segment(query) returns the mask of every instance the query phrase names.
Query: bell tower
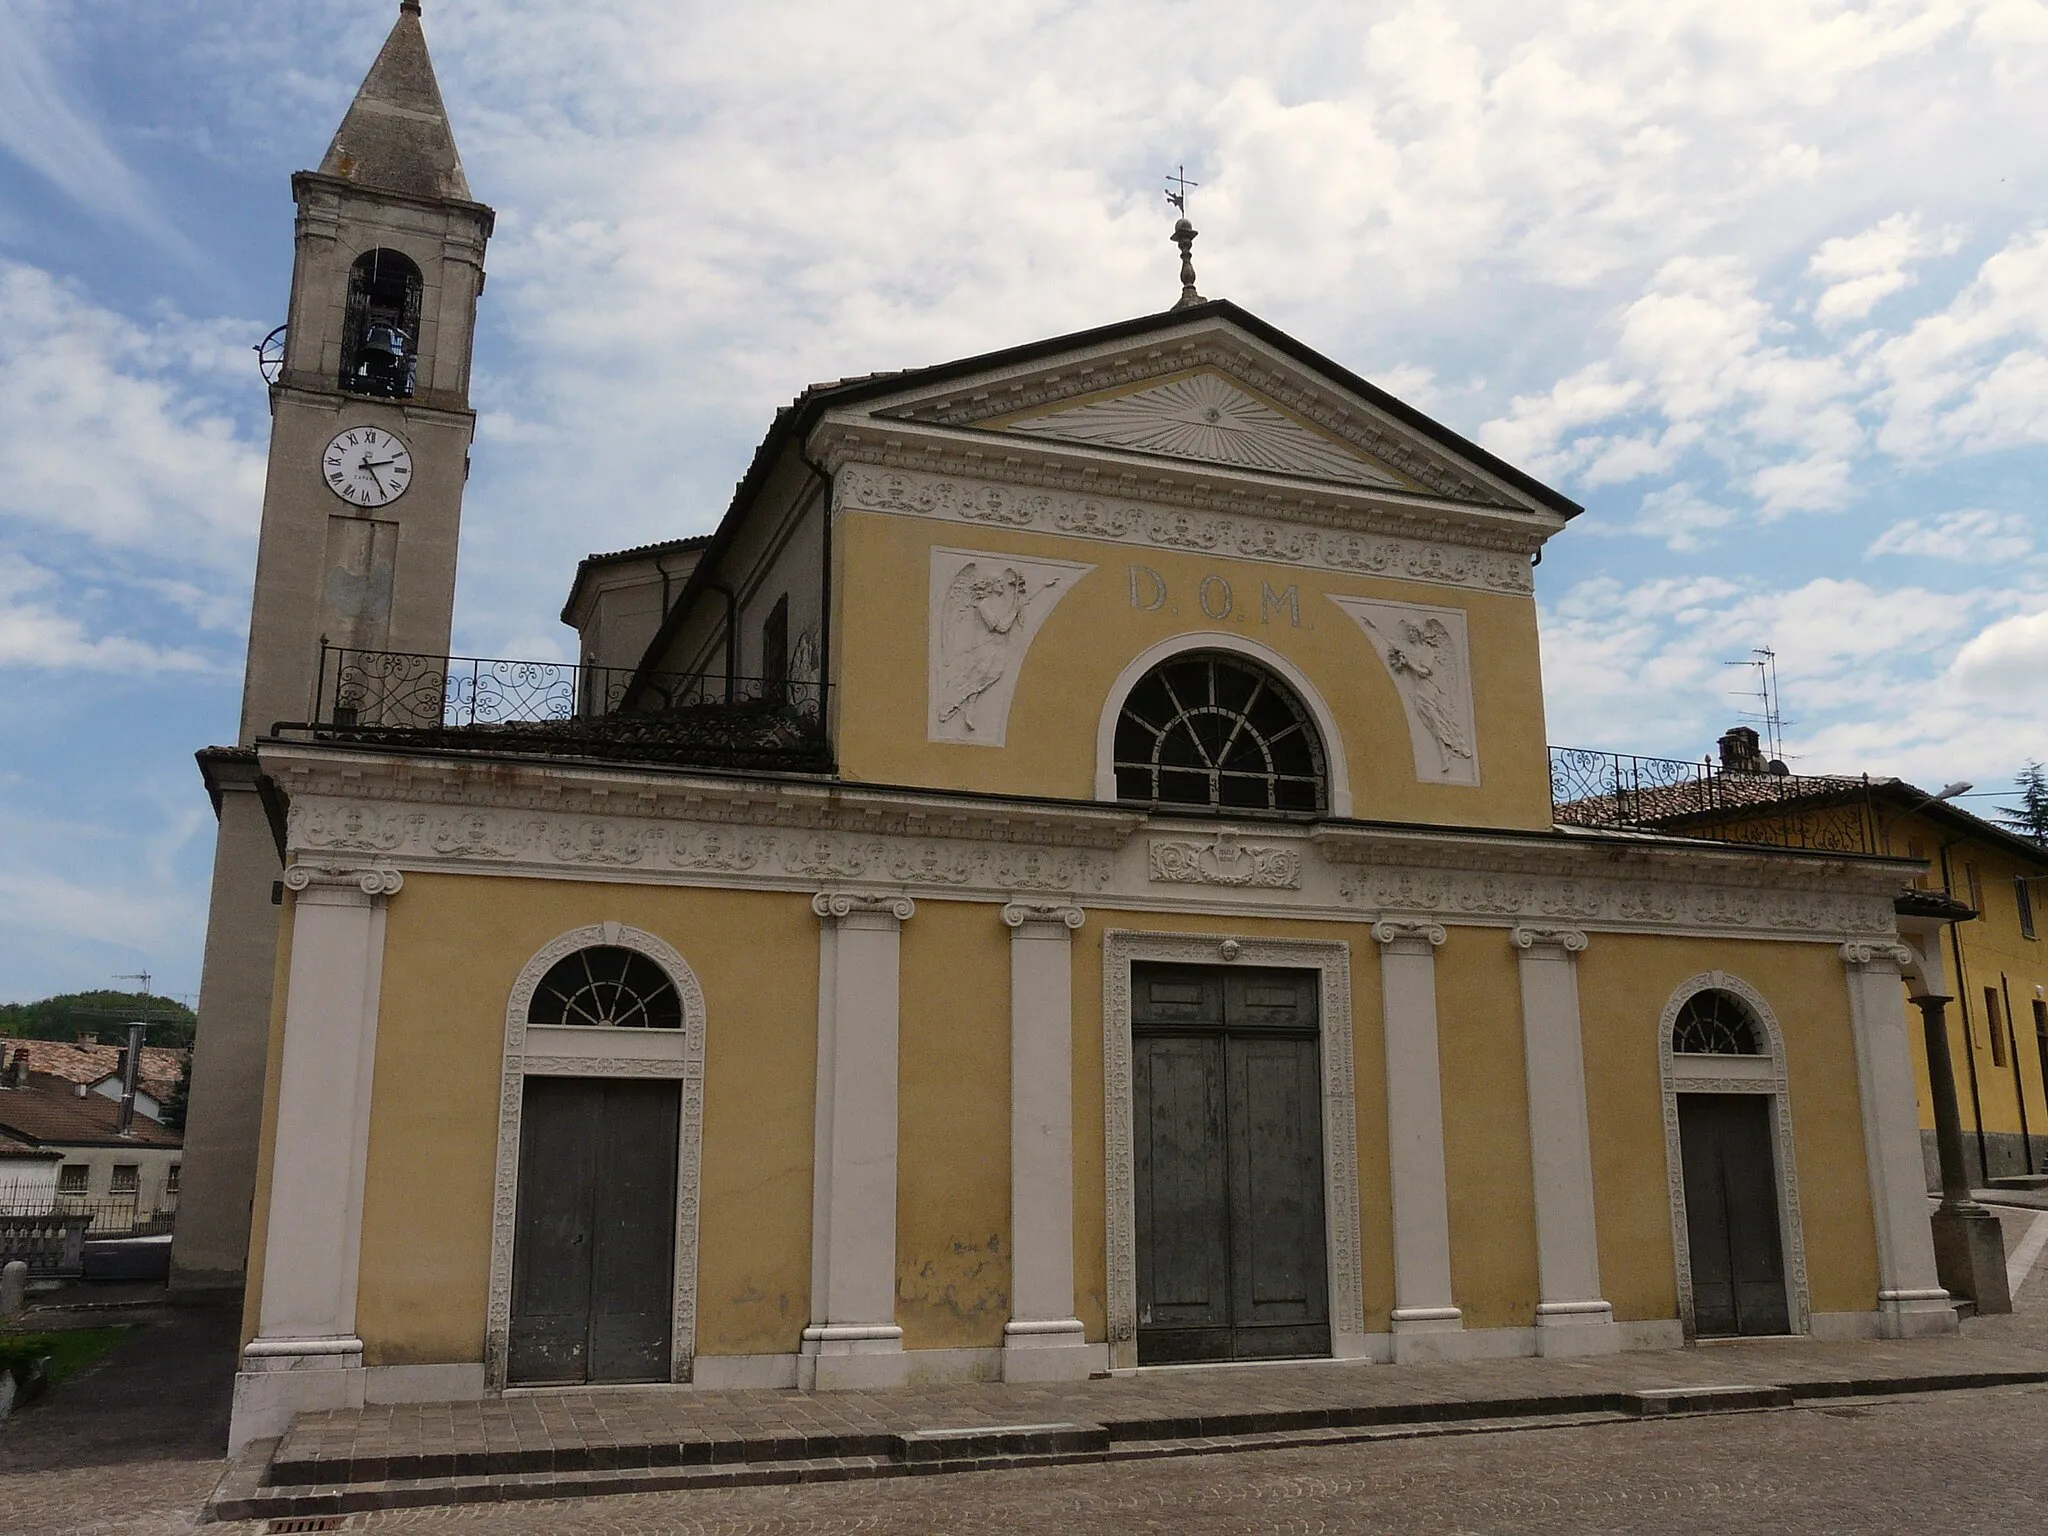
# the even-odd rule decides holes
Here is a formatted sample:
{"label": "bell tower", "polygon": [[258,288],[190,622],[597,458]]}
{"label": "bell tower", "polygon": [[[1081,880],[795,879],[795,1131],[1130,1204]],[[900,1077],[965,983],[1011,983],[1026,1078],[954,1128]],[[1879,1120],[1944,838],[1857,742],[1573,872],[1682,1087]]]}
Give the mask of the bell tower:
{"label": "bell tower", "polygon": [[461,506],[475,418],[468,399],[474,326],[494,212],[471,197],[422,31],[419,0],[402,0],[399,16],[317,169],[295,174],[296,250],[281,359],[269,387],[272,423],[238,743],[199,754],[219,822],[173,1261],[173,1287],[188,1293],[238,1289],[245,1273],[278,926],[272,894],[279,861],[253,745],[279,723],[312,720],[323,658],[348,649],[444,655],[449,649]]}

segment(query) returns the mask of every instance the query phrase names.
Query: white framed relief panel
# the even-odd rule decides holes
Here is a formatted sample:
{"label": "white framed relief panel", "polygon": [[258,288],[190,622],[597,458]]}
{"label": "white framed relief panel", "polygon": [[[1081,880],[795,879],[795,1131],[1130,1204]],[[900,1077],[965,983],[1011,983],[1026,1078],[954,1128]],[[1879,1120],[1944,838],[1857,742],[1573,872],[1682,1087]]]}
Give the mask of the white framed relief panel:
{"label": "white framed relief panel", "polygon": [[931,552],[928,633],[928,740],[1000,747],[1005,745],[1008,713],[1025,659],[1040,628],[1069,589],[1096,568],[1090,564],[936,547]]}
{"label": "white framed relief panel", "polygon": [[1106,1300],[1110,1364],[1117,1369],[1136,1368],[1138,1299],[1135,1187],[1132,967],[1136,961],[1309,970],[1319,973],[1318,989],[1328,1285],[1332,1357],[1365,1358],[1370,1354],[1364,1326],[1350,945],[1339,941],[1228,938],[1208,935],[1112,929],[1105,934],[1103,992],[1106,1215]]}
{"label": "white framed relief panel", "polygon": [[[694,1371],[698,1230],[707,1013],[702,988],[684,958],[661,938],[617,922],[605,922],[565,932],[538,951],[520,971],[507,1003],[494,1193],[485,1354],[486,1387],[494,1392],[507,1386],[523,1101],[526,1077],[673,1079],[679,1086],[671,1326],[670,1381],[688,1383]],[[681,1028],[533,1025],[527,1020],[535,991],[555,964],[582,949],[601,946],[629,949],[655,963],[673,986],[681,1007]]]}
{"label": "white framed relief panel", "polygon": [[1401,701],[1409,728],[1417,777],[1420,782],[1475,786],[1480,782],[1472,688],[1467,616],[1462,609],[1332,595],[1331,600],[1359,625],[1381,661]]}
{"label": "white framed relief panel", "polygon": [[[1738,977],[1718,970],[1692,976],[1673,991],[1658,1021],[1658,1042],[1679,1316],[1687,1340],[1697,1337],[1678,1100],[1681,1093],[1770,1095],[1772,1146],[1791,1333],[1802,1336],[1810,1331],[1811,1307],[1789,1094],[1786,1050],[1782,1027],[1761,992]],[[1742,1001],[1763,1033],[1765,1052],[1753,1055],[1677,1053],[1673,1047],[1674,1031],[1680,1012],[1690,998],[1709,990],[1725,991]]]}

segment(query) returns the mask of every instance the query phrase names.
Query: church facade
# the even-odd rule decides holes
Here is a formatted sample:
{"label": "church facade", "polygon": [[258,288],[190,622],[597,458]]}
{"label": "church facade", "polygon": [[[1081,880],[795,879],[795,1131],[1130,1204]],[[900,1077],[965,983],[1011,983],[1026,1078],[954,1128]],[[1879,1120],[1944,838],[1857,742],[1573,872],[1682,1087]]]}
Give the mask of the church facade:
{"label": "church facade", "polygon": [[[1531,562],[1578,507],[1235,305],[1185,289],[1173,310],[939,367],[811,388],[774,420],[714,535],[585,561],[566,606],[582,645],[576,666],[467,662],[445,654],[460,461],[469,329],[489,212],[469,200],[442,116],[427,146],[344,127],[321,172],[301,177],[301,257],[281,396],[318,427],[279,414],[257,592],[297,627],[252,633],[251,673],[286,679],[211,772],[246,786],[248,861],[209,942],[266,955],[258,1085],[237,1445],[319,1407],[607,1382],[783,1389],[1074,1378],[1153,1365],[1316,1357],[1375,1362],[1666,1348],[1726,1333],[1885,1338],[1955,1330],[1929,1239],[1893,897],[1918,863],[1559,826],[1553,814]],[[432,72],[409,5],[350,119],[418,128]]]}

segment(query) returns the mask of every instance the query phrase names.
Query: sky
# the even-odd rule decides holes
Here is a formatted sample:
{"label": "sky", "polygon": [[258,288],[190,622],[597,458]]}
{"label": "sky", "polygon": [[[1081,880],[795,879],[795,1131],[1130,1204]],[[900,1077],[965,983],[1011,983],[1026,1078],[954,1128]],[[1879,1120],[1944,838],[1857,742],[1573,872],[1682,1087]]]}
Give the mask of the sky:
{"label": "sky", "polygon": [[[425,25],[472,188],[498,211],[476,354],[477,443],[465,507],[455,646],[466,655],[568,657],[558,611],[582,554],[710,529],[775,408],[813,380],[933,363],[1166,308],[1179,293],[1162,177],[1187,165],[1202,292],[1235,301],[1586,504],[1538,569],[1549,736],[1556,743],[1697,758],[1753,703],[1737,697],[1753,647],[1775,650],[1792,768],[1976,783],[1971,809],[1993,811],[2023,762],[2048,756],[2048,156],[2048,4],[2019,0],[1840,5],[1794,1],[1010,0],[1000,6],[852,0],[426,0]],[[235,734],[268,421],[252,346],[283,317],[291,265],[290,172],[315,165],[397,11],[392,0],[0,0],[0,999],[30,998],[149,971],[159,992],[197,995],[214,822],[191,753]]]}

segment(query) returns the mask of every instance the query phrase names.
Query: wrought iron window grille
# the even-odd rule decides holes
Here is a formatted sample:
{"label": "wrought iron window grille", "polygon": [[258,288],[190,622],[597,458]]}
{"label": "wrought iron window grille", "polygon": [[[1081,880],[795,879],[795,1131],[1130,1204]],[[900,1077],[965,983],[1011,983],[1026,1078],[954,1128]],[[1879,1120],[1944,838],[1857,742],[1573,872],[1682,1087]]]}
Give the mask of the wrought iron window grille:
{"label": "wrought iron window grille", "polygon": [[591,946],[574,952],[550,968],[537,987],[528,1011],[528,1024],[548,1026],[679,1029],[683,1022],[681,1003],[669,979],[654,962],[638,952],[615,946]]}
{"label": "wrought iron window grille", "polygon": [[1675,1054],[1752,1056],[1765,1054],[1762,1030],[1746,1005],[1732,993],[1710,987],[1687,998],[1674,1022],[1672,1048]]}
{"label": "wrought iron window grille", "polygon": [[1285,683],[1263,668],[1234,655],[1194,651],[1175,656],[1147,673],[1131,690],[1122,707],[1113,744],[1113,763],[1119,800],[1233,814],[1252,812],[1319,814],[1328,804],[1323,745],[1304,707]]}

